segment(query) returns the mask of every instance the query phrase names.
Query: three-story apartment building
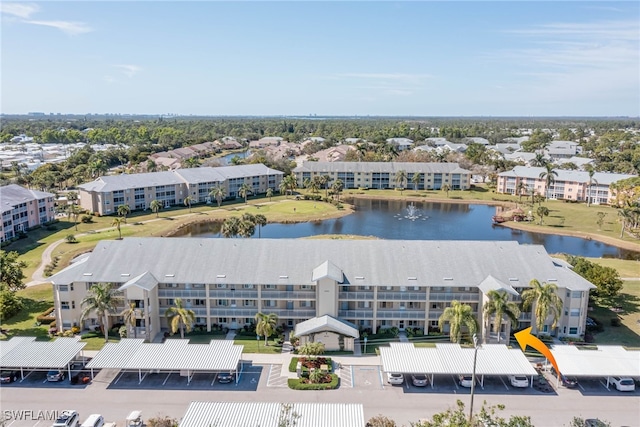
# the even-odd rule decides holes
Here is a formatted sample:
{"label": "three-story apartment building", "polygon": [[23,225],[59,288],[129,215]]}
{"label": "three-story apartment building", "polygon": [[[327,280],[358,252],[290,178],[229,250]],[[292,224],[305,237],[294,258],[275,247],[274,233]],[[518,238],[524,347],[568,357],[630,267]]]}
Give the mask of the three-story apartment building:
{"label": "three-story apartment building", "polygon": [[[470,188],[471,172],[462,168],[456,163],[374,162],[303,162],[303,164],[292,171],[296,177],[298,186],[302,187],[306,179],[312,179],[316,176],[329,176],[329,185],[338,179],[342,181],[345,189],[363,188],[374,189],[400,188],[404,185],[396,180],[396,174],[400,171],[405,171],[407,180],[404,184],[405,188],[422,190],[427,189],[439,190],[446,184],[453,190],[466,190]],[[414,174],[419,174],[419,182],[415,185]]]}
{"label": "three-story apartment building", "polygon": [[496,191],[500,193],[511,194],[519,194],[520,183],[524,184],[523,195],[530,194],[531,190],[537,194],[554,199],[562,199],[580,201],[589,201],[594,204],[610,204],[615,196],[610,189],[611,184],[620,180],[634,177],[634,175],[611,173],[595,172],[590,179],[588,171],[554,169],[557,174],[553,176],[554,181],[547,190],[546,179],[539,176],[547,170],[542,167],[534,167],[516,166],[513,170],[499,173]]}
{"label": "three-story apartment building", "polygon": [[[112,323],[123,321],[117,314],[131,303],[141,310],[137,319],[139,335],[151,340],[168,326],[164,313],[179,297],[196,314],[196,322],[210,330],[213,324],[238,328],[250,323],[258,312],[277,314],[282,324],[292,328],[298,323],[311,318],[329,315],[373,331],[390,327],[434,329],[444,310],[454,300],[469,304],[486,330],[492,326],[481,319],[489,290],[505,290],[515,302],[532,279],[556,284],[564,305],[556,330],[551,330],[551,319],[545,321],[545,332],[559,336],[579,336],[584,334],[589,293],[593,285],[572,271],[565,262],[550,257],[542,246],[518,244],[514,242],[454,241],[375,241],[261,239],[139,238],[127,238],[123,240],[100,242],[92,253],[52,277],[58,326],[67,329],[75,325],[87,328],[96,324],[96,318],[80,319],[81,301],[94,283],[112,283],[119,299],[118,312],[112,314]],[[522,313],[517,327],[532,326],[532,313]],[[508,336],[510,325],[502,322],[502,337]]]}
{"label": "three-story apartment building", "polygon": [[16,237],[19,233],[24,232],[30,228],[55,220],[55,195],[51,193],[27,189],[15,184],[0,187],[0,204],[2,208],[2,225],[0,235],[0,241],[4,241]]}
{"label": "three-story apartment building", "polygon": [[260,164],[234,166],[179,169],[172,171],[102,176],[91,182],[79,186],[80,207],[103,216],[116,213],[120,205],[127,205],[131,210],[148,209],[152,200],[158,200],[166,207],[182,205],[187,196],[191,196],[194,203],[215,202],[209,194],[214,187],[220,187],[224,189],[227,198],[236,198],[240,187],[247,183],[252,189],[253,194],[263,194],[270,188],[277,192],[283,173]]}

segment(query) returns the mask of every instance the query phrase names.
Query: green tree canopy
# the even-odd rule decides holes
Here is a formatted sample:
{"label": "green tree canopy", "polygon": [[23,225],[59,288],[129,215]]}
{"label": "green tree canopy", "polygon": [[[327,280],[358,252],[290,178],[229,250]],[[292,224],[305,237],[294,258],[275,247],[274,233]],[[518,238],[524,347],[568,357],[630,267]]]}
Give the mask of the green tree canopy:
{"label": "green tree canopy", "polygon": [[567,260],[574,267],[573,271],[595,285],[597,288],[593,293],[598,296],[609,298],[617,296],[623,285],[622,281],[617,270],[611,267],[605,267],[590,261],[585,258],[576,256],[569,256]]}
{"label": "green tree canopy", "polygon": [[27,267],[27,263],[18,259],[19,255],[17,251],[12,251],[8,252],[0,249],[0,290],[8,290],[14,292],[25,287],[23,280],[26,278],[22,270]]}

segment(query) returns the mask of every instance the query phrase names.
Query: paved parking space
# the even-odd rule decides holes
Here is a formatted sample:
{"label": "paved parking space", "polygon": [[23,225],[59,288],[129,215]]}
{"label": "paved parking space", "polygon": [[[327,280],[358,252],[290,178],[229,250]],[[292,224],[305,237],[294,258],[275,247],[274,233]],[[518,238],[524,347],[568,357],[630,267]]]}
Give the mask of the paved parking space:
{"label": "paved parking space", "polygon": [[382,375],[383,373],[380,366],[357,366],[351,366],[352,376],[352,387],[359,389],[379,389],[383,388],[383,382]]}
{"label": "paved parking space", "polygon": [[[640,387],[636,386],[636,390],[632,392],[622,392],[617,390],[613,384],[610,384],[609,389],[605,388],[607,383],[606,378],[588,378],[582,377],[578,379],[578,388],[574,390],[581,392],[583,395],[596,396],[600,395],[605,396],[640,396]],[[555,387],[555,382],[553,384]]]}
{"label": "paved parking space", "polygon": [[[1,384],[0,389],[5,389],[22,387],[35,388],[33,387],[48,389],[84,388],[88,384],[71,384],[67,375],[65,375],[64,381],[52,382],[47,381],[47,371],[24,371],[24,379],[20,379],[20,374],[18,374],[18,379],[15,383]],[[79,374],[80,372],[89,375],[88,371],[72,370],[72,376]]]}

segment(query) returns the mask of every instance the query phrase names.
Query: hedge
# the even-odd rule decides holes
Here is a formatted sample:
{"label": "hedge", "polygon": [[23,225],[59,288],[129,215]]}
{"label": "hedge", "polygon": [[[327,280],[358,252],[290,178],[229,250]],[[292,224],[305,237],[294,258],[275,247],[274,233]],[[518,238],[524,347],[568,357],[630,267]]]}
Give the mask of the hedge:
{"label": "hedge", "polygon": [[299,358],[297,357],[292,357],[289,366],[289,372],[293,373],[297,372],[297,365]]}
{"label": "hedge", "polygon": [[330,383],[314,384],[302,383],[300,379],[288,379],[288,384],[289,388],[296,390],[325,390],[336,389],[339,385],[339,379],[338,375],[334,374],[330,374],[332,379]]}
{"label": "hedge", "polygon": [[48,315],[54,311],[54,307],[51,307],[41,314],[37,316],[36,320],[41,324],[49,324],[53,323],[56,319],[56,318]]}

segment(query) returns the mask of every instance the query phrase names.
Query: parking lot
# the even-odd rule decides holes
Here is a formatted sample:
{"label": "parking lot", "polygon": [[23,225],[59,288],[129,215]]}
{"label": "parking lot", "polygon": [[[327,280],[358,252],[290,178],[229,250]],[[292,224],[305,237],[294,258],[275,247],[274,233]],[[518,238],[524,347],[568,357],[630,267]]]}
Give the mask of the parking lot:
{"label": "parking lot", "polygon": [[[24,371],[24,379],[21,379],[19,371],[18,372],[18,378],[16,382],[1,384],[0,387],[4,389],[9,388],[26,387],[31,388],[35,387],[49,389],[59,389],[76,388],[81,389],[86,387],[88,383],[84,383],[71,384],[69,380],[68,374],[65,370],[65,376],[63,381],[51,382],[47,380],[47,371]],[[82,371],[77,369],[71,371],[71,375],[74,376],[79,374],[90,375],[89,371]]]}

